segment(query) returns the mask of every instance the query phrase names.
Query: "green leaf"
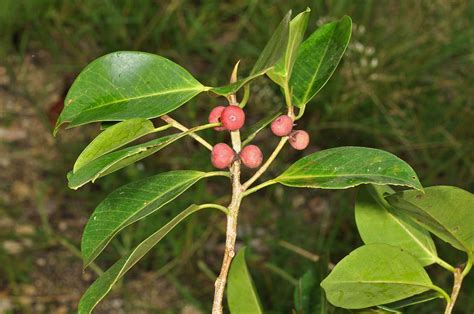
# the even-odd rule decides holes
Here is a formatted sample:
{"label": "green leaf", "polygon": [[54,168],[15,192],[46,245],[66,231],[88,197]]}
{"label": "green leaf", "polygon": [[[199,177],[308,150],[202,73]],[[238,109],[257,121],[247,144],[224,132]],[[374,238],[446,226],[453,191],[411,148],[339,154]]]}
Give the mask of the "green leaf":
{"label": "green leaf", "polygon": [[137,118],[135,119],[127,120],[113,125],[109,127],[97,136],[82,152],[77,159],[73,168],[73,172],[75,172],[80,168],[97,158],[105,154],[123,146],[147,134],[152,133],[155,129],[153,123],[147,119]]}
{"label": "green leaf", "polygon": [[457,249],[464,251],[471,255],[474,254],[474,194],[459,188],[450,186],[433,186],[425,189],[425,193],[410,191],[403,191],[386,197],[387,201],[395,208],[405,212],[415,219],[415,221],[428,230]]}
{"label": "green leaf", "polygon": [[280,23],[261,53],[250,73],[252,75],[265,72],[275,65],[275,64],[285,53],[288,41],[289,31],[289,25],[292,13],[291,9],[285,16]]}
{"label": "green leaf", "polygon": [[391,311],[396,311],[404,308],[410,306],[430,301],[436,299],[443,298],[443,297],[438,291],[434,291],[430,290],[430,291],[425,292],[411,297],[403,300],[379,306],[380,308],[385,309]]}
{"label": "green leaf", "polygon": [[284,185],[295,187],[302,187],[332,189],[343,189],[353,187],[361,184],[398,185],[407,186],[421,190],[422,187],[414,171],[407,163],[390,153],[377,149],[361,147],[339,147],[320,151],[304,157],[296,162],[278,177],[273,180]]}
{"label": "green leaf", "polygon": [[206,173],[204,172],[183,170],[181,171],[172,171],[160,174],[122,186],[107,196],[96,208],[90,218],[85,228],[82,238],[81,249],[85,266],[89,265],[100,253],[118,232],[129,225],[147,216],[156,211],[174,199],[185,191],[198,181],[203,178],[216,175],[215,172]]}
{"label": "green leaf", "polygon": [[255,313],[253,314],[263,313],[262,307],[246,264],[245,259],[245,247],[242,247],[234,258],[231,265],[228,278],[227,297],[230,310],[231,313]]}
{"label": "green leaf", "polygon": [[68,172],[68,186],[72,189],[77,189],[89,182],[95,182],[95,180],[151,155],[184,136],[183,133],[179,133],[152,140],[147,142],[106,154],[96,159],[76,171],[78,172]]}
{"label": "green leaf", "polygon": [[258,133],[262,130],[274,120],[285,112],[283,109],[278,109],[257,122],[251,126],[242,131],[242,138],[246,138],[245,139],[242,143],[242,147],[246,145],[252,141]]}
{"label": "green leaf", "polygon": [[384,194],[392,194],[396,192],[388,186],[368,186],[360,189],[355,206],[355,216],[358,229],[362,239],[365,244],[378,243],[384,243],[400,247],[416,257],[423,266],[433,264],[438,259],[435,245],[429,233],[423,228],[418,225],[409,217],[405,214],[393,209],[384,198]]}
{"label": "green leaf", "polygon": [[282,20],[263,50],[251,71],[249,76],[234,83],[220,87],[211,88],[210,91],[216,94],[225,96],[237,92],[240,88],[254,79],[264,74],[273,67],[278,60],[283,56],[288,42],[289,24],[291,17],[291,11],[289,11]]}
{"label": "green leaf", "polygon": [[205,125],[189,129],[188,131],[166,136],[143,143],[106,154],[90,162],[81,168],[76,172],[68,172],[68,186],[73,189],[77,189],[89,182],[93,182],[97,179],[132,164],[137,161],[145,158],[155,153],[179,139],[187,135],[209,127],[210,126]]}
{"label": "green leaf", "polygon": [[313,290],[316,285],[316,281],[312,271],[310,269],[299,279],[296,287],[294,293],[294,301],[296,313],[301,314],[309,314],[310,312]]}
{"label": "green leaf", "polygon": [[285,86],[289,79],[291,74],[296,57],[297,51],[302,41],[308,24],[309,14],[311,10],[308,8],[299,14],[291,20],[289,27],[289,38],[285,54],[275,65],[274,68],[269,70],[267,74],[273,81],[281,86]]}
{"label": "green leaf", "polygon": [[317,29],[309,38],[302,43],[298,50],[289,84],[292,91],[293,104],[298,107],[302,107],[310,101],[321,89],[327,82],[337,67],[343,55],[351,37],[352,22],[349,16],[345,16],[338,21],[326,24]]}
{"label": "green leaf", "polygon": [[87,313],[91,313],[95,307],[110,291],[115,283],[129,270],[168,233],[179,223],[187,217],[197,211],[207,207],[204,205],[191,205],[168,223],[142,242],[129,254],[123,257],[103,274],[90,286],[82,297],[79,304],[78,313],[82,314]]}
{"label": "green leaf", "polygon": [[422,265],[410,254],[399,248],[384,244],[368,244],[355,250],[338,263],[330,274],[321,284],[330,303],[336,306],[351,309],[360,309],[401,300],[432,289],[441,289],[434,286]]}
{"label": "green leaf", "polygon": [[165,114],[176,109],[198,94],[210,88],[204,86],[182,67],[167,59],[157,55],[142,52],[122,51],[108,54],[95,60],[80,73],[69,91],[65,100],[65,107],[57,122],[55,132],[63,123],[70,122],[70,127],[98,121],[121,121],[133,118],[140,118],[151,119]]}

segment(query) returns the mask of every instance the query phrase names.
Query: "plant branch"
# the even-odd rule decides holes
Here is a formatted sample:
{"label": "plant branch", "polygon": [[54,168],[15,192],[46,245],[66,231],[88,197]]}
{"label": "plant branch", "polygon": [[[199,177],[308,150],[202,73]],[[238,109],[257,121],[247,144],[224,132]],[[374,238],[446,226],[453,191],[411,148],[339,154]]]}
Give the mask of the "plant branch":
{"label": "plant branch", "polygon": [[[276,158],[283,147],[288,140],[288,137],[282,137],[279,142],[275,149],[270,156],[266,161],[250,179],[246,182],[242,186],[244,190],[248,189],[269,167],[274,160]],[[246,193],[249,194],[251,193]]]}
{"label": "plant branch", "polygon": [[[242,187],[240,181],[240,160],[236,159],[232,164],[230,169],[232,185],[232,198],[228,208],[229,213],[227,216],[226,241],[224,255],[221,267],[220,273],[215,283],[215,291],[212,312],[214,314],[222,314],[222,302],[227,279],[227,277],[231,262],[235,254],[235,245],[237,234],[237,225],[238,213],[243,196],[242,193]],[[241,144],[240,139],[239,131],[233,131],[231,134],[232,142],[234,150],[238,151]]]}
{"label": "plant branch", "polygon": [[458,296],[460,291],[463,279],[461,267],[460,269],[459,267],[455,269],[454,276],[454,282],[450,300],[448,302],[444,313],[447,314],[451,314]]}
{"label": "plant branch", "polygon": [[[189,129],[180,123],[169,116],[168,115],[164,115],[160,117],[160,118],[171,126],[184,132],[188,131]],[[188,135],[190,136],[200,143],[209,150],[213,151],[212,150],[213,146],[199,135],[194,133],[192,133]]]}
{"label": "plant branch", "polygon": [[[219,275],[215,282],[215,290],[212,311],[213,314],[222,314],[223,309],[222,304],[229,268],[235,253],[235,245],[237,234],[237,226],[238,214],[243,195],[243,191],[240,179],[240,171],[241,163],[239,158],[236,158],[232,163],[230,168],[232,188],[232,194],[231,201],[228,207],[229,214],[227,216],[226,238],[224,255]],[[231,132],[232,145],[235,152],[239,154],[241,147],[241,140],[239,130]],[[232,83],[237,80],[237,71],[238,63],[237,63],[232,74],[230,81]],[[228,96],[229,104],[238,104],[235,94]]]}

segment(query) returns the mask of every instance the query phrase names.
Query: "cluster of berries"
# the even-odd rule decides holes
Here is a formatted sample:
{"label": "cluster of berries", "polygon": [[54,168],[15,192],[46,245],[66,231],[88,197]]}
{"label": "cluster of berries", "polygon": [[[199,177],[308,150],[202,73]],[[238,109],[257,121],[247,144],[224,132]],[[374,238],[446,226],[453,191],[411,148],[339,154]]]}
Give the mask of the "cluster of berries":
{"label": "cluster of berries", "polygon": [[[218,143],[213,148],[211,155],[211,161],[214,167],[221,169],[227,168],[236,158],[240,158],[241,162],[247,167],[252,169],[260,166],[263,160],[263,154],[259,147],[255,145],[248,145],[242,148],[238,155],[230,146],[224,143]],[[223,130],[234,131],[238,130],[245,124],[245,113],[238,105],[230,105],[228,106],[217,106],[209,113],[209,123],[215,123],[220,122],[223,126],[213,128],[217,131],[225,131]],[[309,136],[307,132],[302,130],[293,130],[293,119],[287,115],[281,115],[272,122],[271,127],[272,132],[277,136],[281,137],[288,136],[289,143],[294,149],[301,150],[305,149],[309,143]]]}

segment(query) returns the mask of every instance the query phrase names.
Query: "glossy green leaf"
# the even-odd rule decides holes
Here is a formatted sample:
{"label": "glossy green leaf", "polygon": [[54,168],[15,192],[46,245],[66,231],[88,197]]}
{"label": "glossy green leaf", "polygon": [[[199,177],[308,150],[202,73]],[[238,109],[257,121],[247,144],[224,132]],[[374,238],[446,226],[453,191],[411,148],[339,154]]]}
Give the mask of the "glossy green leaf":
{"label": "glossy green leaf", "polygon": [[289,28],[289,37],[288,42],[284,56],[277,62],[273,68],[269,70],[267,74],[273,81],[281,86],[285,86],[289,79],[291,74],[296,57],[297,51],[302,41],[307,27],[309,16],[311,10],[308,8],[299,14],[294,18],[290,21]]}
{"label": "glossy green leaf", "polygon": [[425,189],[425,193],[414,191],[404,191],[385,197],[391,205],[398,210],[402,210],[414,218],[416,222],[443,240],[449,243],[456,248],[474,255],[474,194],[459,188],[450,186],[433,186]]}
{"label": "glossy green leaf", "polygon": [[308,314],[310,313],[312,297],[314,289],[317,285],[313,272],[309,269],[302,277],[298,279],[297,285],[294,292],[294,301],[296,313],[301,314]]}
{"label": "glossy green leaf", "polygon": [[73,168],[73,172],[75,172],[80,168],[97,158],[102,156],[105,154],[123,146],[147,134],[151,133],[155,129],[153,123],[147,119],[137,118],[135,119],[127,120],[113,125],[108,128],[98,135],[82,152],[77,159]]}
{"label": "glossy green leaf", "polygon": [[284,110],[280,109],[269,114],[265,117],[249,127],[244,129],[242,133],[241,137],[245,139],[242,143],[242,147],[250,143],[260,131],[261,131],[279,116],[285,112]]}
{"label": "glossy green leaf", "polygon": [[284,55],[288,40],[289,28],[289,24],[291,17],[291,11],[289,11],[282,20],[263,50],[251,71],[249,76],[234,83],[224,86],[211,88],[210,91],[216,94],[226,96],[236,92],[246,84],[258,77],[264,74],[273,67],[278,60]]}
{"label": "glossy green leaf", "polygon": [[352,23],[350,17],[346,16],[335,22],[326,24],[317,29],[309,38],[302,43],[298,50],[298,52],[291,76],[289,84],[292,91],[292,98],[294,106],[301,107],[308,103],[321,89],[327,82],[332,75],[340,61],[350,40],[351,35]]}
{"label": "glossy green leaf", "polygon": [[396,311],[404,308],[410,306],[430,301],[441,298],[443,298],[443,297],[438,291],[434,291],[430,290],[430,291],[425,292],[411,297],[403,300],[379,306],[380,308],[385,309],[391,311]]}
{"label": "glossy green leaf", "polygon": [[425,266],[432,264],[438,259],[435,245],[428,231],[418,225],[409,217],[405,214],[393,209],[384,198],[384,194],[389,195],[396,192],[388,186],[368,186],[360,189],[357,198],[355,208],[355,216],[358,229],[362,239],[365,244],[378,243],[384,243],[400,247],[415,256],[422,265]]}
{"label": "glossy green leaf", "polygon": [[209,89],[196,80],[190,73],[180,66],[173,62],[160,56],[144,52],[122,51],[108,54],[95,60],[80,73],[69,91],[65,100],[65,107],[57,122],[56,131],[62,124],[69,122],[71,127],[98,121],[121,121],[133,118],[143,118],[148,119],[158,117],[176,109],[198,94]]}
{"label": "glossy green leaf", "polygon": [[100,253],[118,232],[129,225],[147,216],[156,211],[174,199],[185,191],[198,181],[203,178],[216,175],[215,172],[206,173],[197,171],[182,170],[180,171],[172,171],[160,174],[122,186],[107,196],[95,209],[88,222],[83,233],[81,245],[81,249],[85,266],[89,265]]}
{"label": "glossy green leaf", "polygon": [[289,33],[289,25],[291,18],[291,9],[285,16],[280,23],[270,39],[267,43],[253,67],[250,73],[252,75],[265,72],[275,65],[275,64],[285,53],[288,41]]}
{"label": "glossy green leaf", "polygon": [[167,234],[178,224],[187,217],[197,211],[207,207],[204,205],[192,205],[179,214],[168,223],[139,244],[131,253],[123,257],[103,274],[90,286],[82,297],[79,304],[78,311],[79,314],[91,313],[97,304],[106,296],[121,277],[129,270]]}
{"label": "glossy green leaf", "polygon": [[252,313],[254,314],[263,313],[260,301],[256,291],[245,261],[245,247],[242,247],[234,258],[231,265],[229,273],[227,291],[227,298],[231,314],[232,313]]}
{"label": "glossy green leaf", "polygon": [[441,289],[434,286],[422,265],[410,254],[400,248],[384,244],[369,244],[356,249],[338,263],[326,279],[325,278],[321,284],[330,303],[336,306],[351,309],[361,309],[397,301],[407,298],[432,289]]}
{"label": "glossy green leaf", "polygon": [[320,151],[304,157],[296,162],[278,177],[273,180],[287,186],[332,189],[343,189],[353,187],[362,184],[397,185],[407,186],[421,190],[422,187],[413,169],[406,163],[394,155],[385,151],[371,148],[359,147],[339,147]]}
{"label": "glossy green leaf", "polygon": [[143,143],[106,154],[90,162],[75,172],[68,172],[68,186],[73,189],[76,189],[84,185],[89,182],[95,182],[95,180],[127,166],[137,161],[145,158],[155,153],[185,136],[198,131],[210,127],[206,125],[189,129],[188,131],[166,136]]}
{"label": "glossy green leaf", "polygon": [[68,186],[72,189],[77,189],[89,182],[95,182],[95,180],[110,173],[151,155],[184,136],[181,132],[178,134],[170,135],[116,151],[104,155],[96,159],[76,171],[78,172],[68,172]]}

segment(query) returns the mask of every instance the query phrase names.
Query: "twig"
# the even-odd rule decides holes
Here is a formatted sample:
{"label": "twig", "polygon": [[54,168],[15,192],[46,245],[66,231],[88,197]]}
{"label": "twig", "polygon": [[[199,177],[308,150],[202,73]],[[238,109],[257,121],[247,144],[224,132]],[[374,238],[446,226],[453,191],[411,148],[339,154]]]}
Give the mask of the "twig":
{"label": "twig", "polygon": [[[230,171],[231,172],[232,188],[232,197],[231,202],[228,207],[229,213],[227,217],[226,240],[224,256],[221,268],[220,273],[215,283],[215,291],[212,312],[214,314],[222,314],[222,303],[227,277],[231,262],[235,254],[235,245],[237,234],[237,222],[239,209],[243,196],[242,192],[243,192],[240,180],[240,160],[236,159],[232,164]],[[233,147],[235,151],[240,151],[240,138],[239,131],[233,131],[231,134]]]}
{"label": "twig", "polygon": [[445,310],[445,314],[451,314],[460,291],[463,280],[467,275],[469,273],[473,266],[473,256],[469,253],[468,259],[466,265],[463,270],[461,267],[456,267],[454,271],[454,282],[451,297],[448,301],[447,306]]}
{"label": "twig", "polygon": [[[169,116],[168,115],[164,115],[160,117],[160,118],[171,126],[184,132],[188,131],[189,129],[180,123]],[[194,133],[192,133],[188,135],[190,136],[200,143],[209,150],[213,151],[212,150],[213,146],[199,135]]]}
{"label": "twig", "polygon": [[[237,226],[238,214],[243,195],[243,191],[240,179],[240,170],[241,162],[237,157],[233,162],[230,168],[232,187],[232,196],[231,201],[228,207],[229,213],[227,216],[226,239],[224,255],[219,275],[215,282],[215,290],[212,311],[213,314],[222,314],[222,304],[227,277],[231,262],[235,254],[235,245],[237,234]],[[239,154],[241,147],[241,142],[239,129],[231,132],[232,145],[235,152]],[[237,80],[237,71],[238,63],[237,63],[232,74],[230,81],[232,83]],[[237,103],[235,95],[230,95],[228,98],[230,104],[235,104]]]}
{"label": "twig", "polygon": [[461,268],[456,268],[454,274],[454,281],[453,288],[450,301],[447,304],[447,306],[445,310],[445,314],[451,314],[456,301],[460,291],[463,279],[462,272]]}

